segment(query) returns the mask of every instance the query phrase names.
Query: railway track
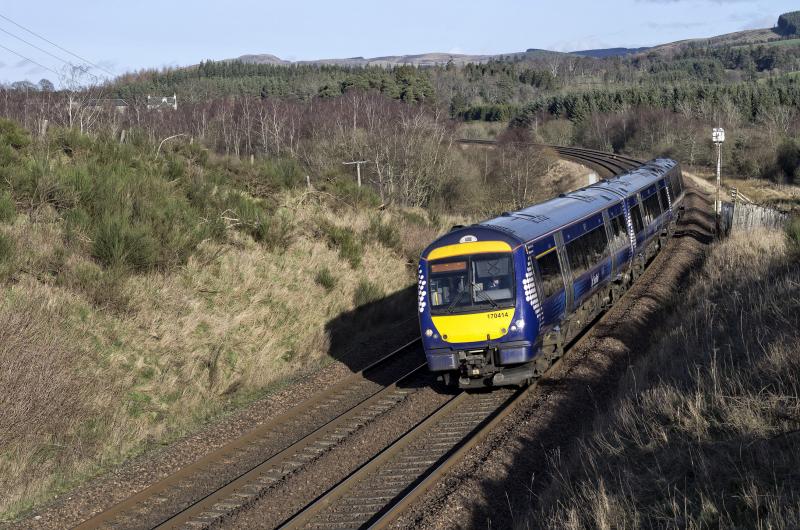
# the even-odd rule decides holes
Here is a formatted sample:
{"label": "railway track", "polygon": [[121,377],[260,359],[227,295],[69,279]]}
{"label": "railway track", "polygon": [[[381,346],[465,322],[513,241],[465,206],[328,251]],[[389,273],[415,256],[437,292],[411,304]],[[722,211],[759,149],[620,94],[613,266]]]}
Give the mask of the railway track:
{"label": "railway track", "polygon": [[[626,156],[589,149],[558,146],[539,144],[527,144],[554,150],[561,158],[583,164],[601,173],[603,177],[612,177],[624,173],[641,165],[642,161]],[[498,143],[493,140],[481,140],[463,139],[457,141],[464,145],[473,145],[494,146]]]}
{"label": "railway track", "polygon": [[[416,339],[362,370],[239,438],[80,524],[76,528],[82,530],[101,528],[204,528],[213,526],[268,494],[270,489],[297,472],[310,467],[321,456],[364,426],[390,411],[420,387],[431,384],[432,380],[426,369],[420,340]],[[499,389],[489,392],[460,392],[448,397],[446,402],[326,492],[284,521],[283,528],[337,528],[384,527],[426,491],[471,448],[486,436],[498,422],[511,413],[522,399],[538,387],[536,383],[524,389]],[[546,146],[555,149],[560,156],[601,170],[611,176],[623,173],[641,164],[635,159],[585,149]],[[580,343],[593,325],[574,340],[570,349]],[[466,140],[461,143],[492,145],[492,141]]]}
{"label": "railway track", "polygon": [[392,408],[422,385],[412,384],[414,380],[428,379],[420,339],[415,339],[364,369],[241,437],[80,524],[75,528],[81,530],[104,528],[168,528],[209,526],[220,518],[253,501],[268,491],[272,485],[304,467],[364,425]]}
{"label": "railway track", "polygon": [[[531,393],[538,390],[539,382],[524,388],[499,388],[492,391],[471,392],[461,391],[426,418],[334,487],[319,497],[281,525],[280,530],[323,529],[386,528],[412,504],[422,497],[444,474],[459,462],[464,454],[480,442]],[[566,353],[580,346],[604,315],[600,314],[568,346]],[[551,370],[562,363],[560,358],[551,365]]]}

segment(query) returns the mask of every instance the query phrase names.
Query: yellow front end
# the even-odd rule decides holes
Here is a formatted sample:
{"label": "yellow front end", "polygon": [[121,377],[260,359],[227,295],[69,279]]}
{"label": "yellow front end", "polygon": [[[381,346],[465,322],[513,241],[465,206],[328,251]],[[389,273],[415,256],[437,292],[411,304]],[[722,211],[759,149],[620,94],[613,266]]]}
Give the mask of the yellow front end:
{"label": "yellow front end", "polygon": [[[443,341],[451,344],[472,343],[498,339],[506,335],[514,317],[514,307],[476,313],[432,316],[433,323]],[[475,241],[444,246],[432,250],[427,257],[428,261],[465,256],[473,256],[483,254],[511,253],[512,249],[508,243],[500,241]]]}
{"label": "yellow front end", "polygon": [[441,335],[443,341],[453,344],[464,343],[471,343],[489,340],[496,340],[506,335],[513,319],[514,313],[514,307],[487,312],[459,315],[432,316],[432,320],[435,327]]}

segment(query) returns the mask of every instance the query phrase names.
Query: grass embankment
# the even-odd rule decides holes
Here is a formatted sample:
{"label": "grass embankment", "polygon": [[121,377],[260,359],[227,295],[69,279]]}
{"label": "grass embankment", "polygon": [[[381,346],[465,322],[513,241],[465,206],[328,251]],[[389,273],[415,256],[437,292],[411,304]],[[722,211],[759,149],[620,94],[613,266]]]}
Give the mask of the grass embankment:
{"label": "grass embankment", "polygon": [[797,528],[800,524],[800,330],[800,231],[796,227],[788,236],[778,232],[739,233],[716,245],[667,325],[669,330],[625,376],[615,400],[571,455],[552,464],[554,478],[528,522],[530,526],[554,528]]}
{"label": "grass embankment", "polygon": [[[43,141],[33,141],[13,123],[0,120],[0,410],[0,520],[7,519],[152,444],[167,442],[226,410],[252,400],[288,380],[331,362],[326,324],[343,313],[414,283],[414,269],[407,264],[446,224],[420,211],[379,211],[373,194],[333,180],[309,192],[301,169],[291,160],[261,160],[252,165],[210,155],[197,145],[176,145],[157,156],[155,146],[132,133],[126,144],[55,129]],[[382,308],[381,316],[390,324],[409,317],[409,307]]]}
{"label": "grass embankment", "polygon": [[[800,186],[789,184],[778,184],[765,179],[740,179],[723,177],[722,181],[723,191],[723,201],[730,201],[730,194],[733,187],[757,204],[795,215],[800,213]],[[698,172],[693,174],[698,180],[702,182],[706,190],[715,192],[716,180],[715,174],[707,172]]]}

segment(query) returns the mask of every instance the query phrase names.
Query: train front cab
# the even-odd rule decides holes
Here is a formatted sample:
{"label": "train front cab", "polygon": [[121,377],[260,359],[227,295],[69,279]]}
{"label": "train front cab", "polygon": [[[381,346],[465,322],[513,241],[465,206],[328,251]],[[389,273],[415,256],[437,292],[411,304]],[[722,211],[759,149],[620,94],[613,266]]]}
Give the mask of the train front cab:
{"label": "train front cab", "polygon": [[538,333],[538,321],[535,315],[536,302],[531,298],[535,292],[532,270],[528,266],[524,247],[509,241],[471,241],[475,237],[467,234],[466,241],[433,246],[419,263],[419,312],[423,343],[429,367],[432,372],[442,372],[445,382],[465,388],[475,388],[523,383],[532,376],[528,365],[534,354],[533,344]]}

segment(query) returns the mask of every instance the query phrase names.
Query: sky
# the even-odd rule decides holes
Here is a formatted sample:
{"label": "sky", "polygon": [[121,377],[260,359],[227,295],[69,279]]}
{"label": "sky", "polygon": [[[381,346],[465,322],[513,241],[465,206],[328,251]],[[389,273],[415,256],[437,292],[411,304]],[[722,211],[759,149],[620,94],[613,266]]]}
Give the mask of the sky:
{"label": "sky", "polygon": [[27,2],[0,1],[0,82],[49,79],[57,85],[68,64],[82,64],[81,58],[99,66],[91,70],[101,77],[139,69],[191,65],[203,60],[234,58],[244,54],[268,53],[290,60],[413,54],[431,52],[486,54],[509,53],[534,48],[568,51],[596,48],[649,46],[689,38],[707,37],[741,30],[774,26],[780,13],[800,9],[797,0],[625,0],[616,2],[597,0],[480,0],[408,0],[388,3],[377,0],[301,0],[274,2],[267,0],[196,0],[191,2],[142,0],[131,2],[88,0],[34,0]]}

